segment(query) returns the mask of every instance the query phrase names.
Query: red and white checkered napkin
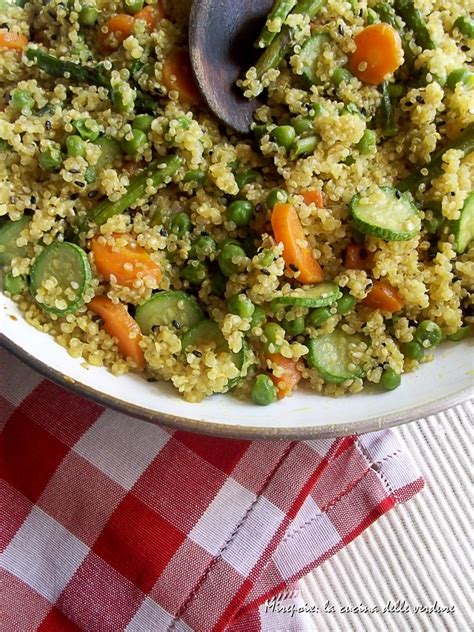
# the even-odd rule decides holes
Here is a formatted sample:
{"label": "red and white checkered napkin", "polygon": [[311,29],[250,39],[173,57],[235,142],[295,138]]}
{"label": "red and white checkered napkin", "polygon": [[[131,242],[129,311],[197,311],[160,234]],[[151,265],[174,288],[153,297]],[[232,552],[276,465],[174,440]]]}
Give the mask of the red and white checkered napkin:
{"label": "red and white checkered napkin", "polygon": [[[214,438],[166,429],[118,413],[81,398],[45,380],[0,349],[0,471],[2,478],[0,513],[0,627],[3,632],[55,631],[130,632],[294,630],[310,629],[300,616],[289,616],[290,610],[304,609],[293,582],[339,550],[395,504],[406,501],[422,488],[423,480],[390,430],[338,440],[298,441],[249,441]],[[264,603],[267,598],[287,590],[276,608]]]}

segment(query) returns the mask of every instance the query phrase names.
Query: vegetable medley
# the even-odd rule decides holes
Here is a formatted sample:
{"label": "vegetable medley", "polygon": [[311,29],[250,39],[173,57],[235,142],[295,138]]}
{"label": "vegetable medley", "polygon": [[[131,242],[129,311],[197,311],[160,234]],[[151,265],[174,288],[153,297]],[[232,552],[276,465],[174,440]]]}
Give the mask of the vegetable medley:
{"label": "vegetable medley", "polygon": [[264,406],[304,388],[329,395],[357,392],[372,382],[382,391],[398,388],[403,374],[432,359],[434,348],[444,340],[455,343],[469,336],[472,324],[474,208],[474,22],[470,0],[276,0],[256,44],[256,62],[237,83],[247,99],[262,95],[250,136],[244,138],[223,127],[205,107],[193,78],[187,48],[188,1],[155,0],[0,0],[0,260],[4,292],[18,304],[28,322],[53,336],[74,357],[119,374],[136,370],[151,382],[169,380],[189,402],[223,391]]}

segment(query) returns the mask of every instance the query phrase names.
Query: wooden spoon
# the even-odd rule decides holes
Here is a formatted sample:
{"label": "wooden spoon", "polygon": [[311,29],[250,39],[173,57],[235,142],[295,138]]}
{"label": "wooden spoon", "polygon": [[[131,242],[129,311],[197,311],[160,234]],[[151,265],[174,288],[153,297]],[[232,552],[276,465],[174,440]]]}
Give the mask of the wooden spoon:
{"label": "wooden spoon", "polygon": [[254,47],[254,43],[273,4],[272,0],[194,0],[190,14],[189,37],[189,47],[192,66],[197,82],[207,104],[216,116],[228,126],[241,133],[249,133],[255,110],[260,103],[257,99],[249,100],[244,97],[241,89],[236,86],[236,82],[255,62],[262,51]]}

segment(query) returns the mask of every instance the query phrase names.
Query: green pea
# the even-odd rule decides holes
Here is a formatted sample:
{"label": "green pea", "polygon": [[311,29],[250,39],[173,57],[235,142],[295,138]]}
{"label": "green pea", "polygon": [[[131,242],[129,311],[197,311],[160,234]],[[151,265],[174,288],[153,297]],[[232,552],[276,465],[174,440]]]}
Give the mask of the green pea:
{"label": "green pea", "polygon": [[226,276],[224,276],[220,270],[215,270],[212,275],[210,281],[211,290],[214,295],[222,298],[224,295],[226,290],[227,280]]}
{"label": "green pea", "polygon": [[281,326],[276,323],[271,322],[267,323],[263,326],[263,334],[266,339],[264,346],[266,351],[272,353],[278,352],[284,340],[285,334],[285,330]]}
{"label": "green pea", "polygon": [[390,391],[395,389],[399,387],[401,383],[401,378],[400,374],[396,373],[391,367],[388,367],[383,371],[380,382],[384,389]]}
{"label": "green pea", "polygon": [[199,286],[203,283],[208,274],[208,269],[205,263],[201,262],[197,260],[190,260],[184,267],[181,272],[181,277],[190,283],[190,285]]}
{"label": "green pea", "polygon": [[442,331],[438,324],[429,320],[423,320],[417,327],[415,333],[415,340],[421,344],[425,349],[436,346],[442,341],[443,337]]}
{"label": "green pea", "polygon": [[293,160],[306,155],[313,153],[321,139],[319,135],[315,134],[310,136],[300,137],[296,139],[292,147],[290,155]]}
{"label": "green pea", "polygon": [[315,118],[319,117],[323,115],[327,112],[325,108],[322,104],[318,103],[313,103],[308,113],[310,117]]}
{"label": "green pea", "polygon": [[154,120],[154,116],[147,114],[140,114],[134,118],[132,124],[132,128],[139,130],[147,134],[151,129],[152,124]]}
{"label": "green pea", "polygon": [[460,68],[452,71],[448,76],[447,81],[447,85],[450,90],[455,91],[457,84],[460,83],[467,89],[470,90],[474,88],[474,72],[468,70],[464,68]]}
{"label": "green pea", "polygon": [[[136,154],[145,147],[147,141],[147,137],[146,133],[139,129],[132,128],[131,132],[121,141],[121,146],[123,150],[126,154],[132,155]],[[130,133],[132,137],[129,139]]]}
{"label": "green pea", "polygon": [[251,300],[244,294],[237,294],[228,299],[228,307],[230,312],[239,316],[242,318],[251,319],[252,316],[255,310],[255,307]]}
{"label": "green pea", "polygon": [[342,83],[349,83],[353,77],[352,73],[348,69],[341,67],[339,67],[334,70],[332,77],[332,81],[334,85],[338,86]]}
{"label": "green pea", "polygon": [[299,117],[292,120],[292,125],[295,130],[296,134],[299,135],[306,134],[313,131],[313,123],[311,118],[307,117]]}
{"label": "green pea", "polygon": [[194,241],[190,249],[189,254],[190,258],[204,259],[208,257],[214,253],[217,248],[216,243],[212,237],[208,235],[201,235]]}
{"label": "green pea", "polygon": [[96,141],[100,134],[100,128],[98,124],[95,120],[91,118],[85,119],[80,119],[73,122],[72,124],[82,139],[85,140]]}
{"label": "green pea", "polygon": [[243,171],[238,173],[234,175],[239,190],[248,184],[250,184],[256,181],[259,175],[259,172],[255,170],[249,170]]}
{"label": "green pea", "polygon": [[252,128],[252,131],[254,135],[256,140],[259,141],[268,133],[267,126],[263,124],[254,124]]}
{"label": "green pea", "polygon": [[357,302],[356,298],[349,294],[345,294],[337,301],[336,305],[337,313],[341,315],[347,315],[352,311],[355,306]]}
{"label": "green pea", "polygon": [[273,139],[279,146],[289,150],[293,144],[295,140],[296,136],[296,132],[294,128],[290,125],[281,125],[272,130],[271,135]]}
{"label": "green pea", "polygon": [[457,342],[461,341],[470,336],[471,330],[469,326],[464,326],[460,328],[453,334],[447,336],[448,341]]}
{"label": "green pea", "polygon": [[184,183],[192,182],[197,185],[202,186],[206,179],[206,173],[201,170],[190,170],[184,175],[183,180]]}
{"label": "green pea", "polygon": [[410,359],[419,361],[423,358],[424,354],[424,347],[418,342],[414,340],[414,341],[403,343],[400,346],[401,351],[405,357]]}
{"label": "green pea", "polygon": [[255,327],[259,327],[264,323],[266,319],[266,315],[264,309],[260,306],[256,305],[253,314],[251,318],[251,326],[252,330]]}
{"label": "green pea", "polygon": [[11,93],[11,102],[14,107],[21,112],[26,111],[31,111],[35,105],[35,101],[29,92],[25,90],[17,89]]}
{"label": "green pea", "polygon": [[64,156],[58,143],[52,143],[40,153],[39,159],[39,163],[41,167],[45,170],[49,171],[53,171],[59,168],[64,160]]}
{"label": "green pea", "polygon": [[173,217],[171,221],[171,231],[176,235],[181,238],[182,237],[191,230],[192,224],[191,220],[188,214],[184,212],[177,212]]}
{"label": "green pea", "polygon": [[228,243],[223,246],[218,257],[218,262],[220,269],[224,275],[228,277],[240,270],[247,259],[246,254],[242,247],[232,243]]}
{"label": "green pea", "polygon": [[68,155],[74,157],[84,156],[86,152],[86,144],[84,140],[78,135],[71,135],[66,138],[66,147]]}
{"label": "green pea", "polygon": [[456,19],[454,23],[454,27],[458,29],[461,33],[465,35],[470,39],[474,39],[474,18],[463,16],[461,16]]}
{"label": "green pea", "polygon": [[277,401],[277,389],[269,376],[264,374],[259,374],[256,378],[251,391],[251,399],[255,404],[264,406],[269,405]]}
{"label": "green pea", "polygon": [[143,8],[143,4],[144,4],[143,0],[125,0],[124,4],[126,12],[133,15],[137,13]]}
{"label": "green pea", "polygon": [[99,13],[97,8],[90,6],[86,6],[79,11],[78,21],[81,26],[88,27],[94,26],[98,18]]}
{"label": "green pea", "polygon": [[375,130],[366,129],[363,134],[360,140],[357,144],[356,147],[362,155],[367,155],[372,154],[377,142],[377,136]]}
{"label": "green pea", "polygon": [[302,317],[297,317],[290,320],[286,318],[282,319],[281,325],[285,331],[289,336],[297,336],[303,334],[305,329],[305,319]]}
{"label": "green pea", "polygon": [[227,207],[227,215],[228,219],[232,221],[239,227],[244,227],[248,225],[251,219],[253,212],[253,206],[251,202],[247,200],[235,200]]}
{"label": "green pea", "polygon": [[12,296],[17,295],[22,293],[26,287],[26,279],[22,276],[15,276],[11,273],[6,274],[3,281],[3,289],[11,294]]}
{"label": "green pea", "polygon": [[319,327],[323,324],[333,315],[328,307],[319,307],[312,310],[308,315],[307,320],[309,325],[315,327]]}
{"label": "green pea", "polygon": [[272,209],[278,203],[286,203],[288,200],[288,195],[286,191],[282,189],[278,188],[274,188],[268,193],[266,200],[266,205],[268,209]]}

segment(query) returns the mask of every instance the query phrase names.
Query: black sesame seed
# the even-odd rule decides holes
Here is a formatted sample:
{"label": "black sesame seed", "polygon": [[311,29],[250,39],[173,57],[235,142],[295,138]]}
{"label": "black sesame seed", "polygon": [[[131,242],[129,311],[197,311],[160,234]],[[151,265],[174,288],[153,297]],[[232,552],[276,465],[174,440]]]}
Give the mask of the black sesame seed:
{"label": "black sesame seed", "polygon": [[209,236],[209,232],[207,231],[201,231],[201,236]]}
{"label": "black sesame seed", "polygon": [[0,28],[3,29],[7,29],[5,30],[9,31],[9,25],[6,23],[2,23],[1,25],[0,23]]}
{"label": "black sesame seed", "polygon": [[73,193],[72,195],[71,193],[70,199],[74,201],[75,200],[77,200],[80,196],[80,194],[78,193]]}
{"label": "black sesame seed", "polygon": [[16,202],[16,197],[15,195],[11,195],[9,198],[10,204],[15,204]]}
{"label": "black sesame seed", "polygon": [[402,195],[400,191],[398,190],[396,190],[395,193],[396,198],[399,199],[403,196]]}
{"label": "black sesame seed", "polygon": [[150,377],[151,378],[147,378],[147,382],[152,383],[157,382],[157,379],[156,378]]}
{"label": "black sesame seed", "polygon": [[164,237],[167,237],[168,236],[168,232],[165,228],[161,228],[163,229],[160,229],[160,235]]}
{"label": "black sesame seed", "polygon": [[293,263],[292,263],[288,265],[290,266],[289,267],[292,271],[297,272],[299,271],[299,269],[297,265]]}
{"label": "black sesame seed", "polygon": [[468,52],[470,49],[471,48],[467,45],[462,45],[461,47],[461,51],[466,52]]}
{"label": "black sesame seed", "polygon": [[32,205],[36,205],[37,200],[36,196],[32,195],[30,198],[30,202]]}
{"label": "black sesame seed", "polygon": [[343,36],[345,32],[344,26],[341,24],[339,24],[338,27],[338,31],[341,36]]}
{"label": "black sesame seed", "polygon": [[451,196],[455,196],[457,194],[453,191],[451,191],[450,194]]}
{"label": "black sesame seed", "polygon": [[95,198],[98,194],[98,192],[97,190],[93,190],[88,193],[88,197],[91,199]]}
{"label": "black sesame seed", "polygon": [[50,120],[46,120],[44,125],[46,130],[51,130],[52,126],[52,124]]}
{"label": "black sesame seed", "polygon": [[71,168],[70,171],[70,173],[74,174],[78,174],[80,173],[80,169],[75,168]]}
{"label": "black sesame seed", "polygon": [[271,273],[268,270],[264,268],[262,268],[261,271],[261,273],[267,276],[270,276]]}
{"label": "black sesame seed", "polygon": [[82,188],[85,187],[85,183],[80,181],[74,181],[74,184],[77,186]]}
{"label": "black sesame seed", "polygon": [[172,323],[175,328],[179,330],[181,327],[181,323],[177,320],[173,320]]}
{"label": "black sesame seed", "polygon": [[195,357],[200,358],[202,357],[202,353],[200,351],[196,350],[194,350],[193,353],[195,356]]}
{"label": "black sesame seed", "polygon": [[422,97],[424,96],[419,95],[416,97],[416,101],[421,104],[424,104],[425,102],[424,98]]}

